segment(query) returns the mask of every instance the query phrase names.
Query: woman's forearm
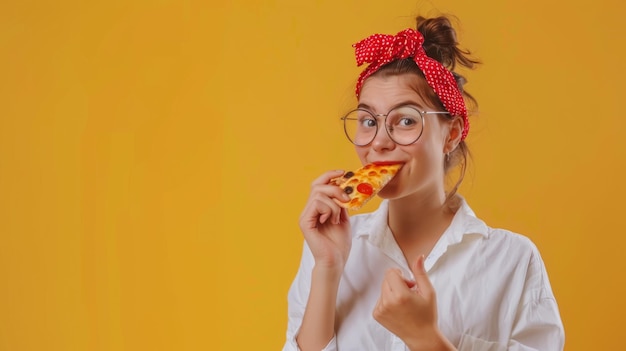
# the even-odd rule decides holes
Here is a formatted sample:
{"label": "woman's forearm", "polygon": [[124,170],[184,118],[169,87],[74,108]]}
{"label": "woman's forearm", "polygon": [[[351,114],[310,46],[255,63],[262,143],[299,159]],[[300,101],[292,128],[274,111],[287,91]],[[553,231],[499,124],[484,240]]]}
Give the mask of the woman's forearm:
{"label": "woman's forearm", "polygon": [[336,301],[340,278],[342,273],[342,268],[333,268],[314,266],[311,278],[311,288],[301,327],[296,340],[299,346],[302,351],[314,350],[318,351],[326,347],[334,335]]}

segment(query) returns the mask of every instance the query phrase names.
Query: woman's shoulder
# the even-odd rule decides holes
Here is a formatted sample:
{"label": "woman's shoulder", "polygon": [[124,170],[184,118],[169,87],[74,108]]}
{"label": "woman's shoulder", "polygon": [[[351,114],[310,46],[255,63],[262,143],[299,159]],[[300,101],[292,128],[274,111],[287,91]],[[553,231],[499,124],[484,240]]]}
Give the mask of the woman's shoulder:
{"label": "woman's shoulder", "polygon": [[508,229],[502,228],[496,228],[488,226],[486,239],[490,241],[503,245],[511,245],[520,249],[527,251],[533,251],[538,249],[535,244],[529,236]]}
{"label": "woman's shoulder", "polygon": [[534,241],[528,236],[506,229],[489,227],[488,233],[479,245],[478,250],[479,256],[488,259],[493,265],[498,267],[503,271],[515,272],[522,275],[536,283],[536,288],[543,291],[546,285],[549,286],[545,264],[538,248]]}
{"label": "woman's shoulder", "polygon": [[477,216],[464,200],[457,215],[464,222],[460,226],[465,234],[476,233],[481,235],[480,245],[482,249],[510,257],[516,256],[518,259],[522,256],[530,257],[540,257],[538,249],[536,245],[530,237],[525,234],[506,228],[492,226]]}

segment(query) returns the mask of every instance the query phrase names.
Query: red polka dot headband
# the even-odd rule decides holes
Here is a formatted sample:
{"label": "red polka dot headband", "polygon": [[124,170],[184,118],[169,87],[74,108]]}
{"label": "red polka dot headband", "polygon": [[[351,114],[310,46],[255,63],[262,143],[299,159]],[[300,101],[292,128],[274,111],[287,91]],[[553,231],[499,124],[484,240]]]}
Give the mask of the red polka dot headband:
{"label": "red polka dot headband", "polygon": [[356,86],[356,95],[358,99],[364,80],[386,64],[398,59],[412,58],[423,73],[427,82],[440,99],[446,110],[453,116],[462,116],[464,125],[461,140],[465,139],[469,130],[469,122],[465,103],[452,73],[436,60],[428,56],[423,48],[424,38],[420,32],[410,28],[402,31],[395,35],[375,34],[368,37],[353,45],[358,67],[365,63],[371,63],[359,76]]}

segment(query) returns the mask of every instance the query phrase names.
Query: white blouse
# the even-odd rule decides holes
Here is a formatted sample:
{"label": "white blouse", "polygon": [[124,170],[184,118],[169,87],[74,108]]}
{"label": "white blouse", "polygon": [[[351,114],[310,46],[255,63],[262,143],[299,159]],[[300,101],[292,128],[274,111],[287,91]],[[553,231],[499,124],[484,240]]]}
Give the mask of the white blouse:
{"label": "white blouse", "polygon": [[[526,237],[506,230],[490,228],[476,216],[463,199],[462,203],[449,226],[426,259],[425,267],[437,294],[438,320],[442,333],[461,351],[539,350],[544,351],[562,351],[564,343],[564,329],[543,261],[535,245]],[[322,351],[408,350],[404,342],[375,321],[372,315],[386,270],[390,268],[400,268],[406,277],[413,279],[413,275],[387,224],[388,203],[385,199],[375,212],[350,217],[353,236],[352,248],[341,279],[337,298],[335,336]],[[309,292],[314,259],[305,241],[300,267],[288,293],[288,317],[287,338],[283,351],[299,351],[295,339],[301,324]]]}

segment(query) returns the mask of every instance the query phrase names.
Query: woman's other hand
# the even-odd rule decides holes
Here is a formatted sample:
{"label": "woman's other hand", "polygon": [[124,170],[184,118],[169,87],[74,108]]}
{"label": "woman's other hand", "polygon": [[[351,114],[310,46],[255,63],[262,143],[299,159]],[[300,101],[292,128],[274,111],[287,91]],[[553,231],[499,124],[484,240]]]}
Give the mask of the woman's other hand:
{"label": "woman's other hand", "polygon": [[415,281],[405,279],[399,269],[391,269],[387,271],[381,287],[381,294],[373,312],[374,319],[404,341],[410,350],[454,350],[454,348],[438,329],[437,318],[436,294],[424,267],[424,257],[420,256],[412,268]]}

